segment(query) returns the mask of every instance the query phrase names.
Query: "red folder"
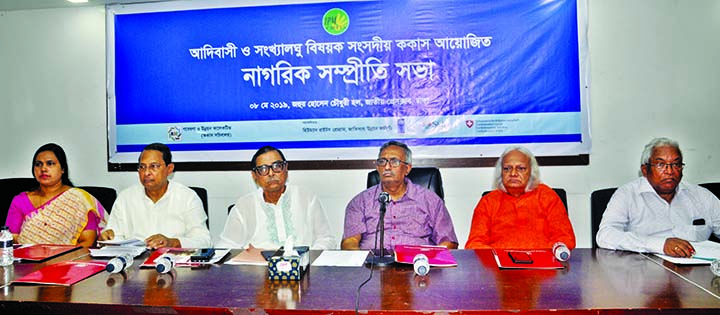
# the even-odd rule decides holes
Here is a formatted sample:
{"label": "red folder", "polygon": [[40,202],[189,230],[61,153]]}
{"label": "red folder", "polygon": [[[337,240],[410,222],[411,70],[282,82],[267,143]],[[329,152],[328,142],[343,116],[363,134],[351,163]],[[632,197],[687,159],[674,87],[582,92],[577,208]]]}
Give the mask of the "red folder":
{"label": "red folder", "polygon": [[[535,250],[507,249],[492,249],[494,257],[499,268],[508,269],[561,269],[564,267],[560,263],[554,256],[550,250],[537,249]],[[517,257],[529,257],[531,261],[529,262],[518,259]],[[513,257],[515,257],[517,261],[513,261]]]}
{"label": "red folder", "polygon": [[105,270],[106,266],[106,262],[97,262],[66,261],[46,266],[36,271],[22,277],[11,282],[12,284],[23,283],[56,285],[69,286],[89,277]]}
{"label": "red folder", "polygon": [[431,266],[444,267],[457,266],[457,262],[448,249],[443,246],[421,245],[396,245],[394,250],[395,254],[395,261],[401,263],[413,264],[414,257],[419,254],[425,254],[428,258],[428,262]]}
{"label": "red folder", "polygon": [[61,245],[39,244],[35,244],[21,247],[14,250],[14,258],[19,259],[36,262],[42,261],[74,250],[81,248],[81,246],[69,245]]}

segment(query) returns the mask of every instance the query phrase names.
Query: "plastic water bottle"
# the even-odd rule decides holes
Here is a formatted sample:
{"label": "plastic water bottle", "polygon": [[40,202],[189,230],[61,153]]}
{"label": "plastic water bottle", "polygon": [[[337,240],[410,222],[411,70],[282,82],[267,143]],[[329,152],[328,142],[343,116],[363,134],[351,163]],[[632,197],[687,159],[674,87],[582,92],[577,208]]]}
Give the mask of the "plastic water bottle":
{"label": "plastic water bottle", "polygon": [[415,273],[420,276],[424,276],[428,274],[430,269],[430,267],[428,259],[426,255],[422,254],[417,254],[413,259],[413,265]]}
{"label": "plastic water bottle", "polygon": [[553,254],[557,260],[561,261],[565,261],[569,260],[570,256],[570,251],[567,246],[563,243],[562,242],[558,242],[553,245],[553,246],[552,250]]}
{"label": "plastic water bottle", "polygon": [[157,259],[155,269],[160,273],[167,273],[169,272],[174,268],[175,264],[174,258],[172,256],[166,255],[167,256],[162,256]]}
{"label": "plastic water bottle", "polygon": [[720,259],[715,259],[715,260],[711,262],[710,267],[712,273],[716,276],[720,277]]}
{"label": "plastic water bottle", "polygon": [[110,260],[106,266],[106,270],[111,273],[118,273],[130,267],[133,263],[133,259],[132,255],[128,254],[124,254],[116,257]]}
{"label": "plastic water bottle", "polygon": [[12,265],[14,261],[13,248],[13,238],[12,234],[7,226],[2,226],[0,229],[0,250],[2,251],[0,254],[0,266],[7,266]]}

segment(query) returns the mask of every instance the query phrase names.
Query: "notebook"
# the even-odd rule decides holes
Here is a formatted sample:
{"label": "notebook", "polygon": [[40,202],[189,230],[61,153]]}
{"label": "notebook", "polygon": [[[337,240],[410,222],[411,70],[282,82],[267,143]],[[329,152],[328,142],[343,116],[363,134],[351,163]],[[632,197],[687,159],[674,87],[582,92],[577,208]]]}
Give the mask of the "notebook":
{"label": "notebook", "polygon": [[97,262],[65,261],[46,266],[36,271],[14,280],[10,284],[38,284],[55,285],[70,286],[82,280],[90,277],[105,270],[106,266],[106,262]]}
{"label": "notebook", "polygon": [[25,261],[38,262],[46,260],[81,248],[81,246],[69,245],[34,244],[20,247],[14,250],[14,258]]}
{"label": "notebook", "polygon": [[442,267],[446,267],[457,266],[457,262],[450,252],[450,250],[443,246],[421,245],[396,245],[394,251],[395,261],[401,263],[413,264],[414,257],[419,254],[424,254],[428,259],[429,266]]}

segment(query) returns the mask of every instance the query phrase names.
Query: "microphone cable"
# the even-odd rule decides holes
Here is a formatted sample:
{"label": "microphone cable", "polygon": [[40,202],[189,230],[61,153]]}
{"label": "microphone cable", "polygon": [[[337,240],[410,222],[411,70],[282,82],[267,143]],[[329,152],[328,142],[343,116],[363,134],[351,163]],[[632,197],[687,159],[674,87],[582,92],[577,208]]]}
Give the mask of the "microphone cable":
{"label": "microphone cable", "polygon": [[359,310],[360,292],[362,287],[372,279],[373,276],[374,258],[371,262],[370,269],[370,273],[368,278],[358,286],[356,293],[355,314],[357,315],[359,314]]}
{"label": "microphone cable", "polygon": [[380,219],[376,227],[375,235],[374,250],[370,252],[372,257],[370,265],[370,273],[368,278],[363,282],[359,285],[356,291],[355,308],[355,314],[358,315],[359,313],[359,308],[360,294],[361,288],[371,280],[373,276],[375,257],[376,257],[375,252],[377,251],[378,241],[378,235],[380,227]]}

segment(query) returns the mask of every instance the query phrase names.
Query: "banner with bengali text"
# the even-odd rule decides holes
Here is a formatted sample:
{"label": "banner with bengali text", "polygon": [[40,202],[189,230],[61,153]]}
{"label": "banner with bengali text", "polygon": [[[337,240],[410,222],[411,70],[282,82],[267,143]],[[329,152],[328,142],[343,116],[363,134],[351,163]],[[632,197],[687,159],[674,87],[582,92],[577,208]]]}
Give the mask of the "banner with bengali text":
{"label": "banner with bengali text", "polygon": [[417,158],[444,158],[497,156],[507,144],[525,144],[538,155],[562,155],[589,154],[590,148],[587,85],[587,58],[585,2],[580,0],[533,1],[523,0],[501,0],[416,1],[398,0],[263,4],[259,1],[231,1],[221,6],[203,6],[203,1],[108,6],[108,71],[109,155],[111,163],[136,162],[138,154],[147,143],[160,142],[170,145],[176,161],[244,161],[265,144],[295,152],[293,159],[309,160],[364,159],[376,157],[378,146],[391,139],[409,143]]}

